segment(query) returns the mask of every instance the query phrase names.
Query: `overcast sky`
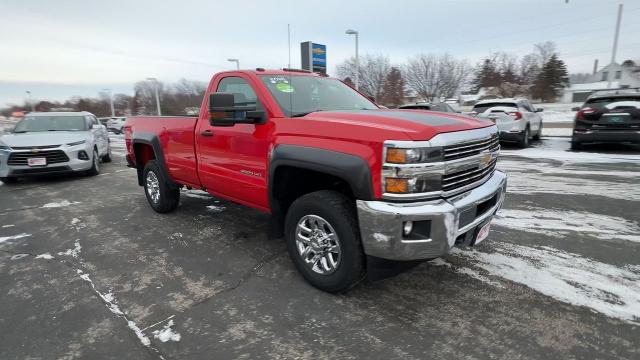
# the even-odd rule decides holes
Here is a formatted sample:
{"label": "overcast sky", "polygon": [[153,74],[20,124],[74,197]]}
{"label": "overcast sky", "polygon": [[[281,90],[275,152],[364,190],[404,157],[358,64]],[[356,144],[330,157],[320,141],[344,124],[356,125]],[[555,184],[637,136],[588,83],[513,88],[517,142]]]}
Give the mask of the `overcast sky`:
{"label": "overcast sky", "polygon": [[640,57],[640,0],[520,0],[393,0],[251,1],[185,0],[177,1],[135,0],[84,1],[76,0],[2,0],[0,7],[0,106],[10,103],[22,103],[26,90],[31,90],[35,99],[61,100],[73,95],[94,96],[103,88],[111,88],[118,92],[133,93],[132,83],[147,77],[156,77],[162,81],[174,81],[181,78],[208,81],[213,73],[235,67],[226,58],[239,58],[243,68],[280,68],[288,65],[287,24],[291,24],[292,67],[300,67],[299,42],[310,40],[327,45],[329,71],[334,72],[335,64],[352,55],[354,50],[353,37],[344,34],[345,29],[352,28],[360,31],[360,53],[386,53],[396,64],[417,53],[450,53],[474,63],[492,51],[505,51],[520,55],[530,52],[534,43],[550,40],[555,42],[561,57],[568,65],[570,72],[590,72],[597,57],[604,66],[610,58],[618,2],[625,5],[617,60]]}

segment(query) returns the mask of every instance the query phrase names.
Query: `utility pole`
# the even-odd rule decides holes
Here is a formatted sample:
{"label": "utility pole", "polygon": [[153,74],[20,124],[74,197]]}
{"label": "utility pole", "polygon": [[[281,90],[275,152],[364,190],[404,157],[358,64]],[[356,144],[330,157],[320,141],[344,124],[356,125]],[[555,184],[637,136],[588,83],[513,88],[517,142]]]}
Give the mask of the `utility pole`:
{"label": "utility pole", "polygon": [[32,97],[31,91],[26,91],[27,96],[29,105],[30,105],[32,113],[33,112],[35,112],[35,106],[33,102]]}
{"label": "utility pole", "polygon": [[359,32],[351,29],[345,30],[345,34],[351,35],[355,35],[355,86],[356,90],[359,90],[359,43],[358,45],[359,39]]}
{"label": "utility pole", "polygon": [[[613,65],[615,61],[618,43],[620,26],[621,22],[622,15],[623,9],[623,5],[624,4],[620,3],[618,9],[617,19],[615,31],[614,36],[614,40],[612,52],[611,63],[609,64]],[[611,88],[612,79],[614,75],[614,71],[610,68],[607,76],[608,80],[607,88]]]}
{"label": "utility pole", "polygon": [[291,37],[290,28],[290,24],[287,24],[288,38],[288,67],[290,70],[291,66]]}
{"label": "utility pole", "polygon": [[155,94],[157,109],[157,115],[160,116],[161,116],[161,110],[159,97],[158,88],[158,82],[156,78],[147,78],[148,81],[153,81],[155,86]]}
{"label": "utility pole", "polygon": [[114,105],[113,94],[111,89],[103,89],[103,91],[108,91],[109,95],[110,105],[111,113],[111,117],[115,117],[115,110]]}

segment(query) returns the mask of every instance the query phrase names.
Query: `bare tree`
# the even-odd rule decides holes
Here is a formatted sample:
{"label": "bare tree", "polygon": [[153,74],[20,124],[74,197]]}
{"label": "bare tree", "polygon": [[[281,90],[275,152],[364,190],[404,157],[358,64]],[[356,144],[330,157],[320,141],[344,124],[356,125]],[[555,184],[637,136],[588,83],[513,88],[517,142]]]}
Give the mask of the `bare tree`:
{"label": "bare tree", "polygon": [[[391,65],[388,56],[384,55],[375,55],[367,54],[359,58],[359,90],[365,94],[373,97],[377,100],[381,99],[384,93],[384,87],[387,76],[391,69]],[[340,78],[355,78],[355,58],[353,57],[337,65],[337,73]]]}
{"label": "bare tree", "polygon": [[556,54],[556,46],[554,42],[550,41],[547,41],[542,43],[538,43],[534,45],[534,52],[537,57],[538,61],[538,66],[541,70],[549,60],[553,54]]}
{"label": "bare tree", "polygon": [[405,67],[405,79],[409,88],[413,90],[424,99],[431,101],[435,98],[440,96],[451,97],[455,95],[463,86],[468,81],[471,69],[465,60],[458,60],[448,54],[437,56],[430,54],[422,54],[410,59]]}

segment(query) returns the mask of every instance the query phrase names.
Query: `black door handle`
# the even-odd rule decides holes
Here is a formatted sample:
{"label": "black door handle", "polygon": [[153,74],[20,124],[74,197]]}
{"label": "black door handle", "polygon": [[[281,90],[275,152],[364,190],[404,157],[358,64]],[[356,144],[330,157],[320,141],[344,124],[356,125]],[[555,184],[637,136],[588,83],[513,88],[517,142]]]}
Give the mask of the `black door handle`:
{"label": "black door handle", "polygon": [[210,137],[214,135],[212,131],[210,130],[205,130],[200,133],[201,137],[202,136]]}

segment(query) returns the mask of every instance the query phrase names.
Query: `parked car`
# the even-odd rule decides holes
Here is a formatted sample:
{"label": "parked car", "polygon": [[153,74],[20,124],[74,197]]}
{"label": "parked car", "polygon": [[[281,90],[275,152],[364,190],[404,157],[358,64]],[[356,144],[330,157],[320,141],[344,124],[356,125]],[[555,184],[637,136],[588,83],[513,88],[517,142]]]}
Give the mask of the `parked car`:
{"label": "parked car", "polygon": [[414,104],[406,104],[397,108],[400,109],[410,109],[423,110],[434,111],[445,112],[456,113],[457,111],[452,108],[449,104],[445,103],[416,103]]}
{"label": "parked car", "polygon": [[113,117],[108,120],[107,125],[107,130],[113,132],[117,134],[121,134],[123,130],[122,130],[124,125],[126,121],[126,117]]}
{"label": "parked car", "polygon": [[111,119],[110,117],[99,117],[98,120],[100,124],[105,126],[106,129],[108,123]]}
{"label": "parked car", "polygon": [[48,174],[55,174],[75,172],[85,172],[90,175],[97,175],[100,170],[100,162],[111,162],[111,150],[106,129],[101,125],[93,114],[86,112],[31,112],[17,123],[12,133],[0,136],[0,181],[7,183],[13,183],[20,177]]}
{"label": "parked car", "polygon": [[304,278],[319,289],[332,292],[348,290],[368,273],[373,277],[392,263],[404,263],[437,258],[446,254],[455,246],[476,245],[487,237],[491,218],[501,206],[505,197],[506,175],[495,168],[499,151],[498,128],[489,121],[451,114],[383,109],[339,80],[299,70],[257,71],[237,71],[217,73],[211,80],[198,117],[130,117],[124,127],[128,164],[137,169],[138,184],[142,186],[151,207],[162,214],[178,207],[181,187],[202,189],[212,194],[271,214],[271,236],[284,236],[291,259]]}
{"label": "parked car", "polygon": [[572,109],[577,111],[575,118],[571,146],[573,150],[580,150],[583,144],[590,143],[621,143],[640,144],[640,89],[632,90],[604,91],[591,95],[581,107]]}
{"label": "parked car", "polygon": [[527,99],[506,98],[481,100],[473,106],[472,111],[467,115],[488,119],[495,123],[498,127],[500,140],[507,142],[516,142],[520,147],[525,148],[529,146],[531,140],[539,140],[542,132],[542,108],[534,108]]}

